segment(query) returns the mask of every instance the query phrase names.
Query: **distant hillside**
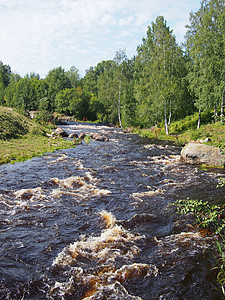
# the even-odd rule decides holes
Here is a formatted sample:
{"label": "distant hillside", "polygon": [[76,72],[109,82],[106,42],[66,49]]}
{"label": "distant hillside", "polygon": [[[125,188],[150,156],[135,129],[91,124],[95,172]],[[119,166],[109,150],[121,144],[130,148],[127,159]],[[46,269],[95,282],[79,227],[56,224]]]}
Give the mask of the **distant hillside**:
{"label": "distant hillside", "polygon": [[18,113],[10,108],[8,108],[0,106],[0,139],[4,140],[14,138],[18,138],[26,134],[30,133],[35,135],[37,134],[39,135],[44,133],[44,132],[41,128],[40,130],[40,126],[33,121],[26,117]]}

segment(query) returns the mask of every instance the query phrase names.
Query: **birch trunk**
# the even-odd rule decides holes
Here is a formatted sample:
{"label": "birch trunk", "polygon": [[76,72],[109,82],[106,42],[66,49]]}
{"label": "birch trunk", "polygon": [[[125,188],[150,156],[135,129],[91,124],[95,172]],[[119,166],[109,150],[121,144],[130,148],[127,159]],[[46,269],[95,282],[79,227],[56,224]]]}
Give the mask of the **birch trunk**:
{"label": "birch trunk", "polygon": [[221,123],[223,123],[224,113],[224,99],[225,91],[224,89],[222,93],[221,106]]}
{"label": "birch trunk", "polygon": [[201,119],[201,110],[199,108],[199,113],[198,122],[197,129],[201,128],[200,127]]}
{"label": "birch trunk", "polygon": [[122,129],[121,117],[120,106],[121,98],[120,100],[121,96],[121,80],[120,78],[119,85],[119,92],[118,107],[118,114],[119,124]]}

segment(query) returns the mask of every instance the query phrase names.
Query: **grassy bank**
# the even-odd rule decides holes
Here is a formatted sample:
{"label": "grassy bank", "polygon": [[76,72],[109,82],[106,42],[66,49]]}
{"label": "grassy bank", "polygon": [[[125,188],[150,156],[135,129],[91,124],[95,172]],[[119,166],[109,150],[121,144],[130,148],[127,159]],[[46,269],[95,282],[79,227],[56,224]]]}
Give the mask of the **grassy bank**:
{"label": "grassy bank", "polygon": [[60,138],[53,139],[46,136],[46,133],[50,132],[50,129],[40,125],[33,121],[19,114],[15,111],[0,106],[0,164],[8,163],[12,163],[25,160],[33,157],[40,156],[46,153],[50,152],[54,152],[56,150],[69,148],[74,147],[73,141],[70,141]]}
{"label": "grassy bank", "polygon": [[196,113],[195,115],[189,116],[184,119],[180,121],[173,122],[170,127],[170,135],[166,135],[164,130],[163,125],[146,129],[133,129],[132,131],[140,135],[140,136],[155,139],[166,141],[173,141],[179,145],[183,145],[190,141],[203,140],[209,138],[208,144],[216,147],[225,148],[225,125],[221,124],[221,122],[204,124],[200,126],[200,129],[197,129],[197,124],[198,116]]}

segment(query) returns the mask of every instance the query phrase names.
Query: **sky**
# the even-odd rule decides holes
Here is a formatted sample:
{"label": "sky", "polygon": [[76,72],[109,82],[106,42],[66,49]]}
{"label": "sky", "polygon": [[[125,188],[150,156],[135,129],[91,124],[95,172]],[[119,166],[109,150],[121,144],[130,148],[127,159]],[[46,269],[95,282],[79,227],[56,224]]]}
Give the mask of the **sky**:
{"label": "sky", "polygon": [[168,26],[172,29],[179,45],[184,41],[184,37],[191,12],[196,12],[200,7],[201,0],[37,0],[0,0],[0,61],[11,67],[12,71],[24,76],[28,73],[33,72],[38,73],[43,79],[51,69],[61,66],[68,71],[73,65],[78,69],[81,76],[85,76],[85,70],[96,66],[100,61],[113,59],[117,50],[126,49],[127,58],[132,58],[136,53],[137,46],[142,43],[142,38],[146,36],[147,28],[155,21],[157,16],[164,16]]}

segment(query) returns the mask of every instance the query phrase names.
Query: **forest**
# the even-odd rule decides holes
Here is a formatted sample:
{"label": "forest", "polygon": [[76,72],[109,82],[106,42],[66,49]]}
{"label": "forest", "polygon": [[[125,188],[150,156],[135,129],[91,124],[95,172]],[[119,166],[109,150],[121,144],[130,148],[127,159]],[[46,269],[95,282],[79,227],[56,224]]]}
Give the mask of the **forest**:
{"label": "forest", "polygon": [[151,23],[141,44],[137,46],[137,54],[132,58],[128,60],[125,49],[120,49],[115,53],[115,57],[109,60],[100,62],[95,66],[86,70],[84,78],[79,75],[79,70],[74,66],[67,70],[60,66],[50,70],[45,78],[41,78],[37,73],[30,73],[23,77],[11,71],[11,66],[7,65],[0,61],[0,105],[14,108],[26,115],[30,111],[38,111],[36,118],[40,122],[48,122],[54,112],[74,117],[79,120],[99,121],[112,123],[124,127],[133,126],[143,128],[154,126],[164,127],[166,134],[169,134],[170,124],[196,112],[200,113],[198,127],[200,126],[202,112],[209,112],[211,116],[211,122],[219,121],[223,122],[224,118],[225,76],[225,4],[224,0],[203,0],[198,11],[190,14],[185,37],[185,41],[181,46],[176,42],[176,38],[163,16],[158,16],[155,21]]}

